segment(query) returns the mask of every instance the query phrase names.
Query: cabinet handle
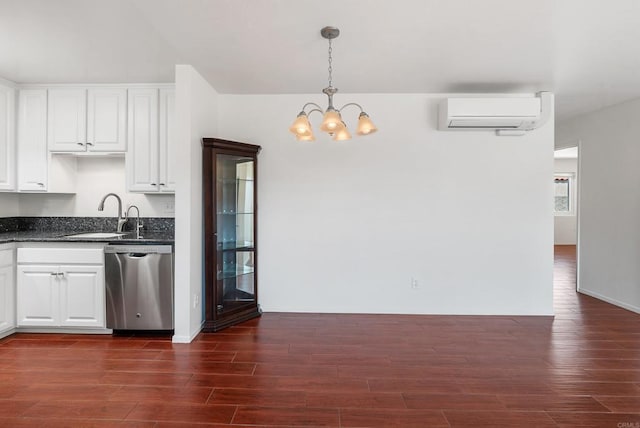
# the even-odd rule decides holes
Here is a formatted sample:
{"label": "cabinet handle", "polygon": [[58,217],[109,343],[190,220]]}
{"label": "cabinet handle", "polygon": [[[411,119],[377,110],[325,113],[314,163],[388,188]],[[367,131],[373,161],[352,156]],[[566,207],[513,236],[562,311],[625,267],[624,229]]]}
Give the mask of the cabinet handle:
{"label": "cabinet handle", "polygon": [[51,276],[56,276],[59,274],[56,272],[51,272]]}
{"label": "cabinet handle", "polygon": [[159,183],[160,186],[166,186],[166,184],[164,183]]}
{"label": "cabinet handle", "polygon": [[31,182],[27,182],[27,184],[34,184],[39,186],[40,187],[44,187],[44,183],[40,182],[35,182],[29,181]]}
{"label": "cabinet handle", "polygon": [[94,146],[94,144],[90,142],[85,143],[90,146]]}
{"label": "cabinet handle", "polygon": [[153,186],[157,186],[157,184],[155,183],[149,183]]}
{"label": "cabinet handle", "polygon": [[84,143],[80,142],[77,142],[77,145],[84,146]]}

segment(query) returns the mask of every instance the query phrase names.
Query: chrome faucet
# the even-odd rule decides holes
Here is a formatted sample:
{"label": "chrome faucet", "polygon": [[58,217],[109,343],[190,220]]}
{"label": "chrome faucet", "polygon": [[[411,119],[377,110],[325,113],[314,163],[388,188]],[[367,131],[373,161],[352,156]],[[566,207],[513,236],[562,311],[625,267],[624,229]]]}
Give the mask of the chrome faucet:
{"label": "chrome faucet", "polygon": [[105,201],[109,196],[113,196],[117,199],[118,205],[117,231],[118,232],[123,232],[123,227],[127,220],[127,218],[122,216],[122,200],[117,194],[113,193],[107,193],[102,199],[98,207],[98,211],[104,211],[104,205]]}
{"label": "chrome faucet", "polygon": [[126,214],[125,216],[128,221],[129,217],[129,211],[134,207],[137,213],[136,220],[136,228],[135,226],[136,234],[136,239],[138,239],[142,238],[141,234],[140,234],[142,227],[143,229],[143,224],[140,220],[140,212],[139,208],[135,205],[130,205],[127,209]]}

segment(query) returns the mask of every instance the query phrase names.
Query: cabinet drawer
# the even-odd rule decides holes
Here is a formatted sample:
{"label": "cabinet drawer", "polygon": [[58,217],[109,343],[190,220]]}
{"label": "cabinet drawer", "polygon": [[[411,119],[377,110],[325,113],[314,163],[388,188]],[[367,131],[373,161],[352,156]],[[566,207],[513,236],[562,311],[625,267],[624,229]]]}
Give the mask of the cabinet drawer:
{"label": "cabinet drawer", "polygon": [[18,263],[58,264],[93,264],[104,265],[104,256],[103,249],[89,248],[19,248],[17,251],[17,259]]}
{"label": "cabinet drawer", "polygon": [[13,265],[14,261],[13,251],[12,249],[9,249],[5,250],[0,250],[0,267],[6,266]]}

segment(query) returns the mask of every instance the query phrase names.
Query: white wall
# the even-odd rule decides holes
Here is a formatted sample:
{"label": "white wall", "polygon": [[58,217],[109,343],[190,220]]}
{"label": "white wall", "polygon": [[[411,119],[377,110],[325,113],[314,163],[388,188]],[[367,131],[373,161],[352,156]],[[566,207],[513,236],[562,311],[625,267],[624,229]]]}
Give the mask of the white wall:
{"label": "white wall", "polygon": [[138,205],[142,217],[174,217],[174,195],[147,195],[127,192],[126,188],[124,156],[120,157],[77,157],[77,182],[76,194],[19,194],[19,214],[14,215],[40,217],[49,216],[115,217],[117,213],[117,201],[109,199],[105,204],[105,210],[101,212],[97,210],[98,204],[104,195],[111,192],[118,194],[123,200],[123,209],[130,205]]}
{"label": "white wall", "polygon": [[638,141],[640,133],[640,98],[632,101],[614,106],[564,122],[557,127],[556,137],[559,141],[580,140],[581,185],[580,198],[580,234],[578,267],[579,291],[640,313],[640,271],[639,267],[640,253],[640,194],[637,187],[640,182],[640,145]]}
{"label": "white wall", "polygon": [[554,220],[554,245],[576,245],[577,239],[577,204],[578,198],[576,197],[578,190],[579,183],[578,178],[578,162],[576,158],[554,159],[554,173],[573,173],[573,185],[571,198],[574,205],[574,209],[571,215],[555,215]]}
{"label": "white wall", "polygon": [[[437,132],[437,102],[446,95],[396,94],[336,95],[337,105],[352,100],[361,103],[381,130],[376,134],[338,143],[317,132],[320,116],[312,116],[317,142],[300,143],[286,130],[306,101],[327,102],[322,94],[308,95],[220,95],[220,137],[263,145],[258,164],[259,184],[258,252],[259,270],[259,301],[264,311],[400,313],[433,314],[552,314],[553,224],[552,186],[548,182],[553,173],[554,121],[523,137],[497,137],[491,132]],[[343,112],[349,128],[354,129],[357,110]],[[419,289],[411,289],[411,278],[418,279]]]}
{"label": "white wall", "polygon": [[19,215],[19,204],[18,195],[10,193],[0,193],[0,217],[13,217]]}
{"label": "white wall", "polygon": [[176,65],[176,139],[184,144],[176,151],[176,196],[175,273],[175,329],[174,342],[190,342],[201,329],[202,321],[203,255],[202,182],[202,152],[201,139],[206,136],[216,136],[218,129],[218,94],[193,67],[186,65]]}

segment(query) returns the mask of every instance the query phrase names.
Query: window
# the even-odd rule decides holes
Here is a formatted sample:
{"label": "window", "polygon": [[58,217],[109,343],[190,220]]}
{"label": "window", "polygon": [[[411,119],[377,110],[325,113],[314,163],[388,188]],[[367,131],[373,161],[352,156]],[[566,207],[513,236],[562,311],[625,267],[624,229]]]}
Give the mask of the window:
{"label": "window", "polygon": [[567,215],[572,214],[573,210],[573,189],[572,191],[573,174],[555,174],[554,179],[554,210],[556,214],[563,214]]}

